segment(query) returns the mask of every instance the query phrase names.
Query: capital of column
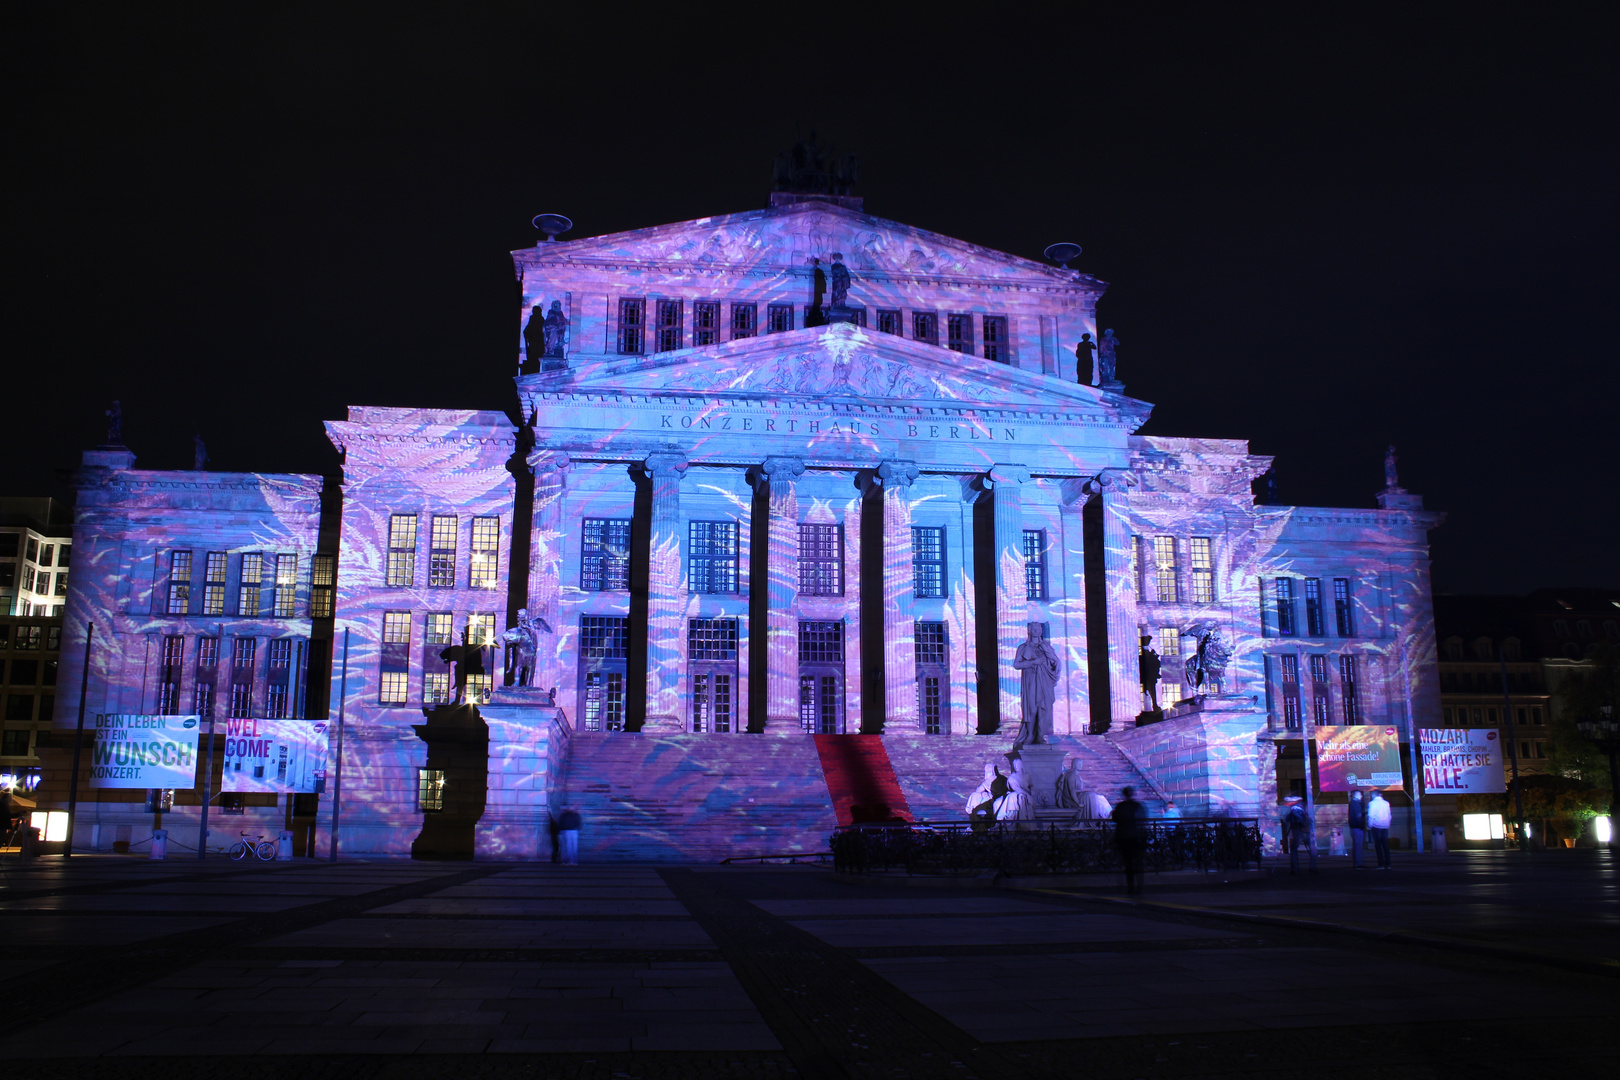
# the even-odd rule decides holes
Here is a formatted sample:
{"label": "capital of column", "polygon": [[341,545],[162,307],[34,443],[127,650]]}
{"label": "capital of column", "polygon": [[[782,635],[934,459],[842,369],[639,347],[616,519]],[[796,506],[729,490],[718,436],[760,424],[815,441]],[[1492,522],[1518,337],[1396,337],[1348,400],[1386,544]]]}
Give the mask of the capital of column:
{"label": "capital of column", "polygon": [[791,482],[806,471],[802,459],[795,457],[771,456],[749,470],[748,479],[757,488],[765,487],[774,482]]}
{"label": "capital of column", "polygon": [[1138,486],[1139,478],[1128,469],[1111,468],[1103,470],[1086,483],[1086,489],[1090,494],[1099,495],[1104,493],[1119,494],[1129,488]]}
{"label": "capital of column", "polygon": [[661,479],[678,478],[688,467],[688,459],[682,453],[671,451],[659,451],[648,455],[641,466],[652,479]]}
{"label": "capital of column", "polygon": [[884,487],[909,488],[920,477],[920,470],[913,461],[889,460],[880,463],[876,471],[877,476]]}
{"label": "capital of column", "polygon": [[548,472],[561,473],[571,465],[570,455],[565,451],[537,447],[529,451],[525,460],[530,472],[537,477]]}
{"label": "capital of column", "polygon": [[1021,485],[1028,482],[1031,478],[1028,469],[1021,465],[997,463],[985,475],[985,487],[992,487],[999,484]]}

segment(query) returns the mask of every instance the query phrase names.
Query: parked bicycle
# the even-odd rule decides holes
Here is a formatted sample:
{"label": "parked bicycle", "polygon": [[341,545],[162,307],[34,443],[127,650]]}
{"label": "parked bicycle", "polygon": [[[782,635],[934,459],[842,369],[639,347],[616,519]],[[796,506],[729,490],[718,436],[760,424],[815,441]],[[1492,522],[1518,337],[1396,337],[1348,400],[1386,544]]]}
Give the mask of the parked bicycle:
{"label": "parked bicycle", "polygon": [[251,854],[264,861],[272,861],[276,858],[277,848],[274,842],[263,839],[263,834],[256,834],[250,839],[249,834],[242,832],[242,839],[231,846],[228,850],[230,858],[237,861],[247,858]]}

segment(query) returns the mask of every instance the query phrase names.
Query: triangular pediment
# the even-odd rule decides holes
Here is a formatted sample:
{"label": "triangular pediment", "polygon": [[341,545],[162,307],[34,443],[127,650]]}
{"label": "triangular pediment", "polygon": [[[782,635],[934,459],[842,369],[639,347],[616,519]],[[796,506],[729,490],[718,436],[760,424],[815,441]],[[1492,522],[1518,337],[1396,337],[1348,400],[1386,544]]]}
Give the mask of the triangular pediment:
{"label": "triangular pediment", "polygon": [[830,203],[801,203],[547,244],[512,252],[518,263],[653,264],[668,267],[690,266],[734,269],[803,268],[813,256],[828,264],[833,252],[839,252],[857,280],[863,274],[1019,282],[1047,287],[1069,286],[1100,294],[1107,286],[1092,277]]}
{"label": "triangular pediment", "polygon": [[570,370],[518,377],[520,391],[590,394],[686,394],[708,397],[746,397],[823,402],[850,401],[933,407],[1011,409],[1062,412],[1114,412],[1133,429],[1146,420],[1152,405],[1131,398],[845,323],[633,358],[613,357],[598,361],[585,360]]}

